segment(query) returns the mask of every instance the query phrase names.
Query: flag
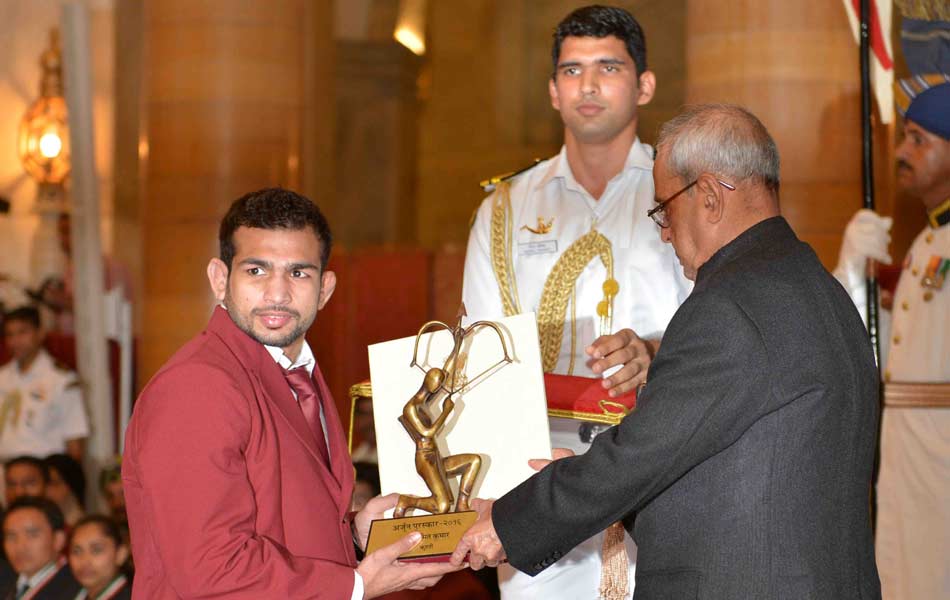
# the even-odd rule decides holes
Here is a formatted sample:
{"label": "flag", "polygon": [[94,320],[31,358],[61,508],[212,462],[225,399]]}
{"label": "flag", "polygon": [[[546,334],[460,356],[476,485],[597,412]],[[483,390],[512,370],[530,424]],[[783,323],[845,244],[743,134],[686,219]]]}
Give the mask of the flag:
{"label": "flag", "polygon": [[[890,39],[892,8],[892,0],[869,0],[870,15],[869,34],[871,73],[871,84],[877,103],[882,124],[888,124],[894,120],[894,107],[893,92],[894,72],[893,57]],[[843,0],[855,40],[860,44],[860,0]]]}

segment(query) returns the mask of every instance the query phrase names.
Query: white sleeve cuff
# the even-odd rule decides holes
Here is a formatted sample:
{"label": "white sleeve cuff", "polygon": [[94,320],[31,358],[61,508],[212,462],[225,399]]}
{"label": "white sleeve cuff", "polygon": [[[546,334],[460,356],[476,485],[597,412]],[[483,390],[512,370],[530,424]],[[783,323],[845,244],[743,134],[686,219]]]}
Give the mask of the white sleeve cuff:
{"label": "white sleeve cuff", "polygon": [[354,584],[352,593],[351,600],[363,600],[364,594],[364,586],[362,578],[360,574],[354,569]]}

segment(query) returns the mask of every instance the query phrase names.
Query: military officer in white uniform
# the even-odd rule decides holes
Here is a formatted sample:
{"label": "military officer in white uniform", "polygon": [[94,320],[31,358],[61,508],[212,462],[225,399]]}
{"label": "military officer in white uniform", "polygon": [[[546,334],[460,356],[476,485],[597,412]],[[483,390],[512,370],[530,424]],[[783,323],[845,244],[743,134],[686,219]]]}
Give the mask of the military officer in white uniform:
{"label": "military officer in white uniform", "polygon": [[22,455],[42,457],[55,453],[67,453],[81,461],[85,439],[90,431],[78,379],[75,373],[58,365],[42,346],[43,339],[38,311],[30,306],[7,312],[3,322],[4,340],[14,359],[0,368],[0,460]]}
{"label": "military officer in white uniform", "polygon": [[[905,116],[904,137],[897,151],[898,181],[904,191],[920,199],[927,212],[929,225],[916,237],[904,262],[894,299],[884,374],[885,381],[933,383],[950,383],[950,82],[926,90],[913,99]],[[885,407],[882,417],[880,472],[877,487],[878,509],[876,552],[884,599],[897,600],[950,597],[950,408],[907,408]],[[860,211],[847,226],[836,276],[859,298],[863,292],[856,283],[863,280],[863,266],[868,257],[890,263],[886,248],[890,222],[869,211]]]}
{"label": "military officer in white uniform", "polygon": [[[655,86],[654,74],[647,70],[643,33],[633,16],[619,8],[584,7],[568,15],[554,33],[554,73],[548,85],[553,107],[560,112],[565,128],[565,144],[558,155],[515,176],[491,183],[498,187],[477,211],[466,252],[463,295],[469,322],[532,311],[537,314],[545,372],[604,378],[605,393],[614,396],[630,390],[645,379],[647,368],[668,321],[692,288],[670,246],[661,241],[658,228],[645,214],[655,203],[652,175],[653,149],[637,138],[637,107],[651,101]],[[502,598],[549,598],[592,599],[600,597],[602,534],[582,544],[555,565],[533,578],[504,565],[498,568]],[[566,419],[552,419],[552,445],[583,453],[589,447],[591,430]],[[635,548],[627,536],[631,571],[623,595],[615,585],[603,595],[613,598],[632,594]]]}

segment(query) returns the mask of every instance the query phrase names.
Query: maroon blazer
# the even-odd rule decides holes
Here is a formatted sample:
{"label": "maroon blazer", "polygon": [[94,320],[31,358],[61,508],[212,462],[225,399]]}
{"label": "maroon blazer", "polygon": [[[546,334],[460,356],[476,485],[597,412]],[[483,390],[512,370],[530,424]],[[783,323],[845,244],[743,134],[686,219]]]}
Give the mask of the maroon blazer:
{"label": "maroon blazer", "polygon": [[[217,307],[206,330],[180,349],[149,382],[137,402],[127,433],[122,473],[136,567],[133,596],[151,600],[195,598],[285,598],[289,599],[350,598],[353,589],[356,560],[347,512],[353,485],[353,471],[337,411],[325,412],[332,466],[328,467],[318,454],[316,438],[308,426],[281,371],[264,346],[236,327],[224,308]],[[334,405],[318,368],[314,368],[314,380],[329,408]]]}

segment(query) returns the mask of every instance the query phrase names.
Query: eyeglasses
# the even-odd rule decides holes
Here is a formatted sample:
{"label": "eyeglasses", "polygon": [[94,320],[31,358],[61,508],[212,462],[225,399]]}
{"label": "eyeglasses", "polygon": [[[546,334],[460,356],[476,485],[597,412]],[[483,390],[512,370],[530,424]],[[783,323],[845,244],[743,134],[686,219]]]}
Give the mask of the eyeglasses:
{"label": "eyeglasses", "polygon": [[[657,202],[657,206],[648,211],[647,216],[651,218],[658,226],[665,229],[669,227],[670,223],[668,215],[666,211],[668,204],[676,198],[687,191],[695,185],[699,179],[693,181],[666,199]],[[718,179],[716,181],[725,188],[731,191],[736,190],[735,186]]]}

